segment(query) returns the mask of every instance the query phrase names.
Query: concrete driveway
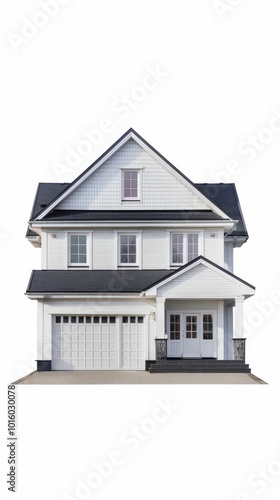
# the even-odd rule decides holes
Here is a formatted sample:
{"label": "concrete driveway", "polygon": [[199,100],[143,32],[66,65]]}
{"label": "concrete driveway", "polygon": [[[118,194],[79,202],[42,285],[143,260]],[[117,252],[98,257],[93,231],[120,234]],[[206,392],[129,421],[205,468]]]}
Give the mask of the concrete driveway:
{"label": "concrete driveway", "polygon": [[70,384],[79,385],[103,385],[120,384],[124,385],[137,384],[267,384],[257,377],[249,373],[151,373],[147,371],[60,371],[38,372],[36,371],[13,383],[23,385],[35,385],[39,384],[44,385]]}

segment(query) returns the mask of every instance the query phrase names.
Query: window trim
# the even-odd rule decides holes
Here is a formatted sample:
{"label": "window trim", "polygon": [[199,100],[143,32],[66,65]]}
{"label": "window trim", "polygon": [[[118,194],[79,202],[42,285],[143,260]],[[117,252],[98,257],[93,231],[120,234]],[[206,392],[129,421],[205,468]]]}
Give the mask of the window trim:
{"label": "window trim", "polygon": [[[142,232],[130,231],[123,231],[117,233],[117,267],[126,268],[136,268],[141,269],[142,265],[141,266],[142,258],[141,246],[142,236]],[[136,236],[136,262],[134,263],[122,263],[121,260],[121,236]]]}
{"label": "window trim", "polygon": [[[131,167],[127,167],[125,168],[121,168],[121,202],[125,203],[130,202],[141,201],[142,195],[142,175],[143,167],[141,168],[139,167],[135,168]],[[135,197],[125,197],[124,194],[124,173],[126,172],[136,172],[137,174],[137,196]]]}
{"label": "window trim", "polygon": [[[68,250],[67,261],[68,267],[74,268],[75,267],[79,267],[79,268],[83,267],[87,268],[89,267],[90,257],[90,233],[86,232],[80,232],[76,231],[74,232],[69,232],[67,235],[68,242],[67,246]],[[86,262],[84,263],[72,263],[71,260],[71,237],[74,236],[86,236]]]}
{"label": "window trim", "polygon": [[[194,234],[198,235],[198,256],[203,254],[203,231],[194,231],[188,230],[190,231],[170,231],[170,243],[169,247],[170,255],[169,262],[170,260],[170,267],[174,268],[178,268],[186,264],[190,261],[188,257],[188,236]],[[181,263],[174,263],[173,260],[173,235],[177,235],[179,234],[183,235],[183,262]]]}

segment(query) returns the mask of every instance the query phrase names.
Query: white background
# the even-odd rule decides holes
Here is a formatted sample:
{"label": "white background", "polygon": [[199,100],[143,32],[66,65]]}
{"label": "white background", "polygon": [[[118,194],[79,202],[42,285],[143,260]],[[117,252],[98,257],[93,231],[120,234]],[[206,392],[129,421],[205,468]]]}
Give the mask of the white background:
{"label": "white background", "polygon": [[[120,1],[65,0],[54,15],[45,17],[46,25],[29,32],[29,38],[19,38],[28,22],[45,22],[38,14],[43,8],[34,0],[15,0],[1,4],[1,221],[0,225],[1,263],[1,499],[10,497],[5,485],[7,468],[6,431],[6,388],[8,383],[34,370],[36,355],[36,305],[24,296],[32,267],[40,269],[40,250],[32,247],[25,239],[26,226],[38,182],[70,182],[131,126],[194,182],[235,182],[250,235],[249,241],[235,253],[235,273],[257,287],[257,295],[246,304],[247,358],[253,373],[268,382],[268,386],[99,386],[20,386],[18,392],[18,499],[80,499],[75,490],[79,479],[85,481],[93,470],[92,462],[101,463],[116,449],[122,453],[123,461],[91,496],[84,493],[84,498],[136,500],[148,497],[167,499],[171,497],[214,500],[277,499],[280,491],[279,372],[279,305],[272,302],[273,291],[280,290],[278,243],[280,131],[265,131],[272,123],[279,128],[280,116],[279,24],[280,0],[168,1],[162,0]],[[158,397],[163,401],[168,397],[177,408],[133,451],[123,445],[122,435],[152,416]],[[100,129],[100,121],[111,119],[110,132],[102,135],[98,144],[58,179],[55,161],[65,165],[68,148],[76,149],[83,138],[83,130]],[[153,90],[140,91],[149,67],[164,74]],[[130,94],[132,105],[121,112],[111,107],[125,98],[123,94]],[[245,153],[249,136],[259,138],[260,149]],[[229,163],[236,160],[236,171],[229,173]]]}

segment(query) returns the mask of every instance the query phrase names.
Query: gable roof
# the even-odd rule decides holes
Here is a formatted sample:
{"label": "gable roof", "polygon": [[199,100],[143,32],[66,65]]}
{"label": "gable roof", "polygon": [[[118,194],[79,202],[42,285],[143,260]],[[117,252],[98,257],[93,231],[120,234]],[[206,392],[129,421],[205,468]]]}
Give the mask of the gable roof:
{"label": "gable roof", "polygon": [[224,268],[203,256],[199,256],[196,258],[172,272],[169,276],[166,276],[161,278],[151,286],[149,286],[141,291],[145,292],[155,290],[159,287],[164,286],[168,282],[172,280],[178,276],[183,274],[189,270],[201,264],[212,269],[217,270],[221,274],[227,276],[251,289],[253,294],[255,287]]}
{"label": "gable roof", "polygon": [[70,184],[67,185],[64,190],[55,196],[53,200],[49,203],[47,207],[42,208],[40,212],[36,214],[36,220],[41,220],[70,194],[75,190],[107,160],[127,142],[132,139],[166,168],[168,169],[178,178],[201,200],[208,205],[210,209],[211,209],[223,218],[229,218],[229,216],[208,197],[204,194],[202,190],[197,189],[194,183],[180,171],[160,153],[136,132],[131,128],[124,134],[91,165]]}

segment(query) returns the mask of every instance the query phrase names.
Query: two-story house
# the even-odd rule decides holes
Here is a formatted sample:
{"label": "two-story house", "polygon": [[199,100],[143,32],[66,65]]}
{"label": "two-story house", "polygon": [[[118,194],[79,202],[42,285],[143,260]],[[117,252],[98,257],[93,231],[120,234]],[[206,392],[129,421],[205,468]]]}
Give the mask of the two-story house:
{"label": "two-story house", "polygon": [[234,184],[195,184],[176,168],[131,128],[99,158],[71,183],[41,183],[38,187],[29,223],[27,238],[35,247],[41,247],[42,269],[33,271],[28,285],[27,296],[38,302],[38,370],[142,370],[155,367],[151,364],[156,358],[156,339],[166,339],[158,343],[158,359],[161,348],[171,371],[175,359],[207,360],[221,361],[242,370],[238,357],[239,348],[243,346],[243,305],[245,300],[254,294],[254,287],[233,273],[233,251],[247,241],[248,235]]}

